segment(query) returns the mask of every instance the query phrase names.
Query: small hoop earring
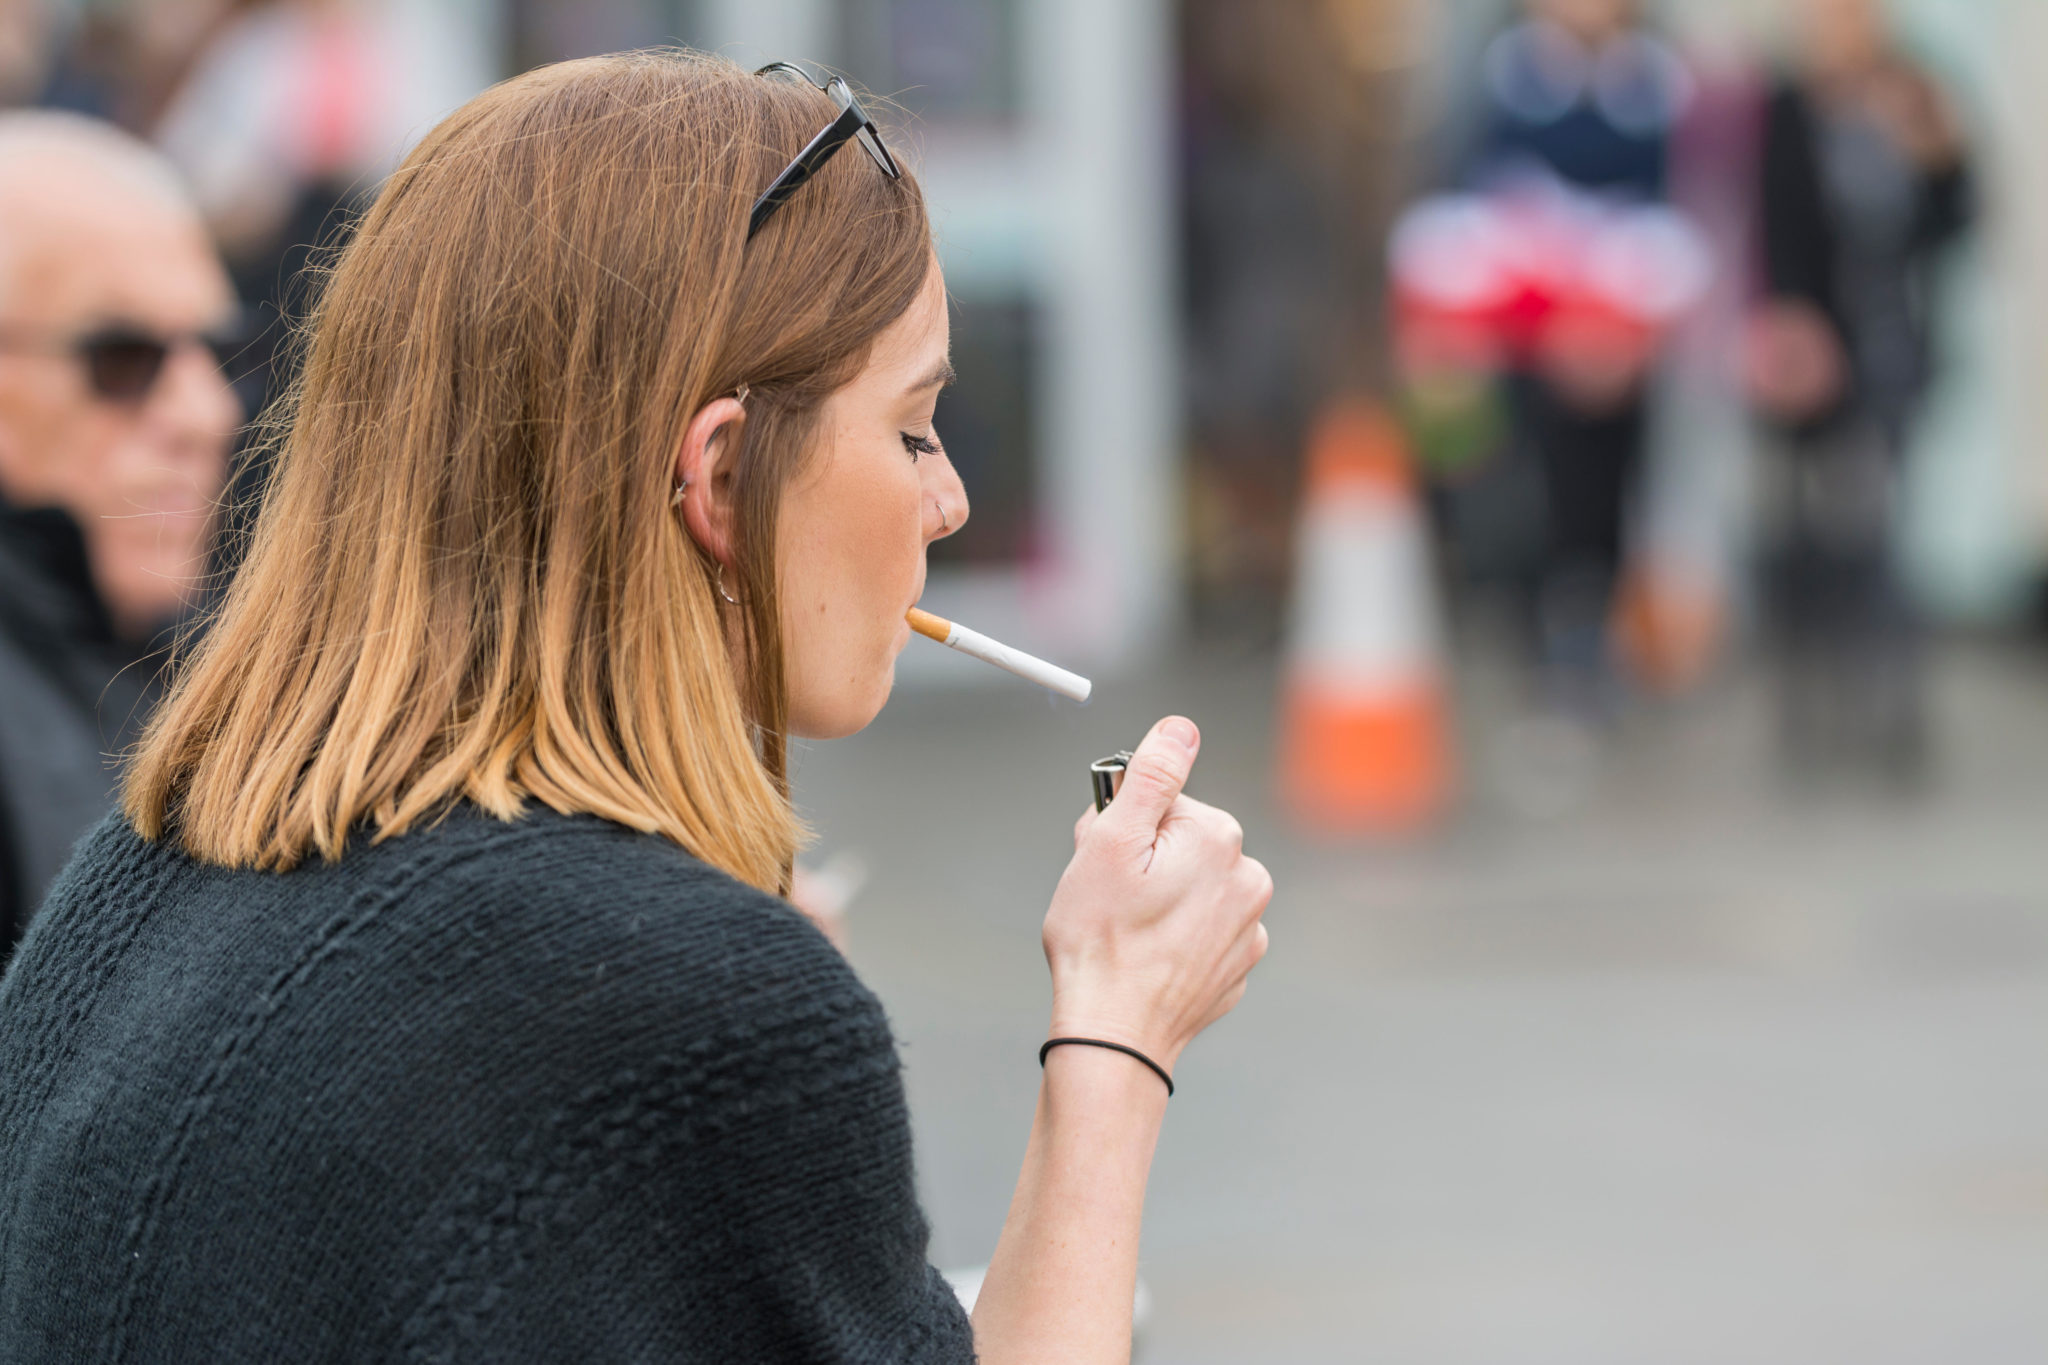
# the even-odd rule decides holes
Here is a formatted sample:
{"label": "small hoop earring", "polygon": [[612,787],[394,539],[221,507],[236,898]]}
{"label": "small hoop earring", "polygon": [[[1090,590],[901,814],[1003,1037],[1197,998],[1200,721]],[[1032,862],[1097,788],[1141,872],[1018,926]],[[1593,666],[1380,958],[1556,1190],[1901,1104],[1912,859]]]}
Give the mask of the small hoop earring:
{"label": "small hoop earring", "polygon": [[723,578],[725,568],[724,564],[720,563],[717,571],[716,586],[720,597],[729,604],[736,606],[740,605],[739,600],[730,595],[725,586]]}
{"label": "small hoop earring", "polygon": [[670,505],[672,510],[679,508],[683,502],[690,482],[686,479],[677,483],[673,491]]}

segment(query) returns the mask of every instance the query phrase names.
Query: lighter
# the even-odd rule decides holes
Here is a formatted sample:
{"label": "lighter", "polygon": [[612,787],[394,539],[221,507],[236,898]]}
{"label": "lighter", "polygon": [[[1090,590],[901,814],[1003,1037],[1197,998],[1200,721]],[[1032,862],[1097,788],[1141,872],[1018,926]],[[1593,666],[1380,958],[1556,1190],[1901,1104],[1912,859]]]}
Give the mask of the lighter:
{"label": "lighter", "polygon": [[1089,766],[1095,804],[1098,812],[1103,811],[1115,796],[1123,778],[1126,769],[1133,756],[1131,751],[1125,750],[1095,761]]}

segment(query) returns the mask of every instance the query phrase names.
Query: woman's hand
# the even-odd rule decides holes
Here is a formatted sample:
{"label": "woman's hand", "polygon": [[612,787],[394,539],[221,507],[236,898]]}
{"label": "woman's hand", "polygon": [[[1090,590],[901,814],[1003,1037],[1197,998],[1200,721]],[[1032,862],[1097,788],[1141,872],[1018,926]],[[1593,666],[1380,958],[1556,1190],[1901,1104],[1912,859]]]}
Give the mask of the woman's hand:
{"label": "woman's hand", "polygon": [[1043,942],[1055,986],[1051,1035],[1097,1038],[1133,1046],[1171,1071],[1184,1045],[1243,998],[1247,975],[1266,952],[1269,935],[1260,920],[1274,889],[1266,868],[1242,853],[1242,829],[1231,815],[1181,794],[1200,745],[1198,730],[1184,717],[1159,721],[1135,751],[1115,800],[1099,815],[1090,809],[1075,827],[1076,852],[1059,883],[1043,927]]}
{"label": "woman's hand", "polygon": [[[1200,739],[1191,722],[1174,716],[1157,724],[1133,755],[1117,797],[1102,814],[1086,813],[1076,827],[1076,851],[1057,888],[1042,933],[1054,984],[1053,1035],[1096,1038],[1133,1047],[1170,1071],[1187,1042],[1241,999],[1247,975],[1267,949],[1261,917],[1273,890],[1265,868],[1241,853],[1242,830],[1231,816],[1182,795]],[[986,1365],[1055,1361],[1073,1365],[1113,1365],[1130,1359],[1132,1298],[1146,1179],[1167,1101],[1165,1089],[1133,1061],[1096,1048],[1068,1047],[1049,1057],[1017,1190],[974,1310],[975,1346]]]}

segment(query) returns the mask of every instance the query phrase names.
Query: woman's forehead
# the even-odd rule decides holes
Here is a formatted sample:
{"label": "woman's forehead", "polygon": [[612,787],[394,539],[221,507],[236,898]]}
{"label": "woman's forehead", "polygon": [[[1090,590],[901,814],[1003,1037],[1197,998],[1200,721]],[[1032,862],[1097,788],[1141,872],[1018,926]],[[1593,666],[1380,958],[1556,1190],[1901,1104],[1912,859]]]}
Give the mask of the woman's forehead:
{"label": "woman's forehead", "polygon": [[919,383],[945,364],[949,346],[950,320],[942,274],[935,262],[920,292],[903,314],[878,336],[868,369],[870,376],[902,382],[906,386]]}

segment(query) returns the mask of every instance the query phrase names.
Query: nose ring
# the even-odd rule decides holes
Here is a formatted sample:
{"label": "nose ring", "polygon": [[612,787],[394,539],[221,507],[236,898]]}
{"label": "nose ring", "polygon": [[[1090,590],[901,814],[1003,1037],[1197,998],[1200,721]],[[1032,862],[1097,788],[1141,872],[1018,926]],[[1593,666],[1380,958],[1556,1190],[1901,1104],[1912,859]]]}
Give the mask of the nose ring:
{"label": "nose ring", "polygon": [[935,507],[939,510],[942,524],[942,534],[949,534],[951,529],[949,520],[944,510],[942,501],[935,499]]}

